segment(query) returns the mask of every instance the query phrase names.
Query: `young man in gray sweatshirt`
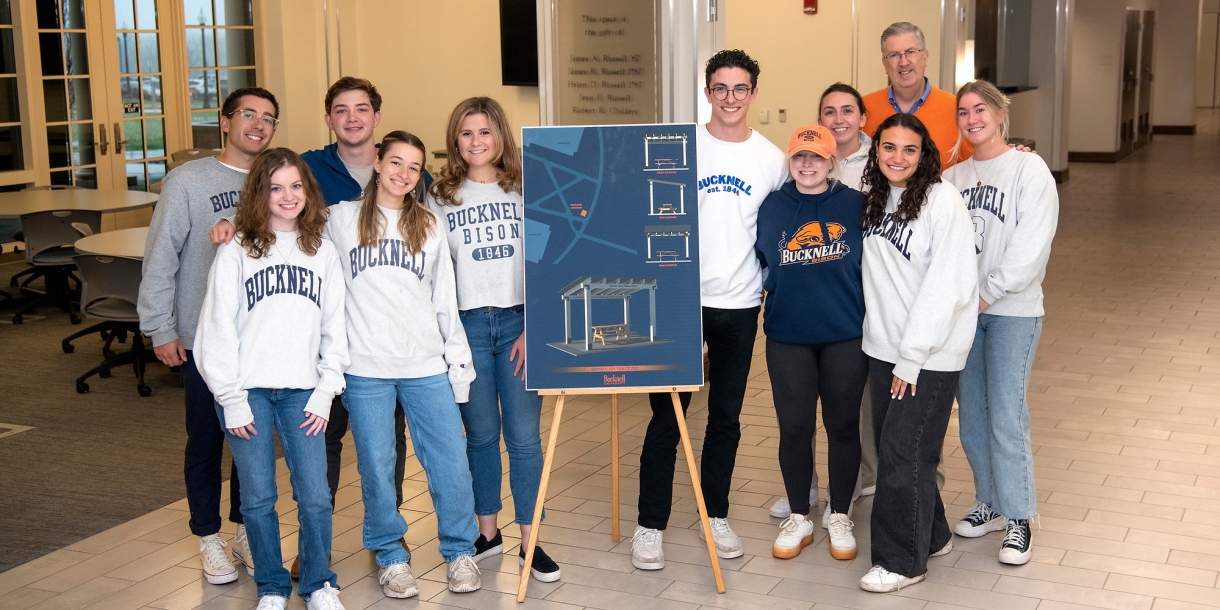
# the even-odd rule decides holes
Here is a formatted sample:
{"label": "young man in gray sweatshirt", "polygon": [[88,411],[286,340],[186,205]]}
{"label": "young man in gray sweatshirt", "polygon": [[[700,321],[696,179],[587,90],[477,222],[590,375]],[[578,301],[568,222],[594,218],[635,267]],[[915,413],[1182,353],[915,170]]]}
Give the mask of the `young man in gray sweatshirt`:
{"label": "young man in gray sweatshirt", "polygon": [[[165,176],[162,192],[151,223],[143,263],[143,274],[138,303],[141,331],[151,337],[156,357],[167,366],[179,366],[184,387],[187,440],[184,470],[192,533],[200,537],[200,556],[207,582],[217,584],[237,581],[237,572],[224,553],[225,542],[220,538],[221,463],[225,433],[215,409],[213,396],[197,370],[191,351],[210,270],[216,250],[209,237],[209,231],[220,219],[233,217],[246,176],[255,157],[268,147],[277,127],[279,107],[275,97],[265,89],[254,87],[235,90],[223,101],[219,128],[226,136],[226,147],[219,156],[190,161]],[[239,523],[233,553],[252,576],[253,566],[240,511],[239,483],[235,467],[230,478],[230,521]]]}

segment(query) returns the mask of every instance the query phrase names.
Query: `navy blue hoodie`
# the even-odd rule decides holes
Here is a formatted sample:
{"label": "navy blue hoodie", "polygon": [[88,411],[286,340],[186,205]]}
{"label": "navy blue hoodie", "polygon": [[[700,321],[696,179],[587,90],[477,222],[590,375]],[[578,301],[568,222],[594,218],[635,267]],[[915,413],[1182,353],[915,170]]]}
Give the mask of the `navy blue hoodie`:
{"label": "navy blue hoodie", "polygon": [[865,310],[863,292],[861,259],[863,240],[860,222],[865,199],[860,192],[833,180],[825,192],[815,195],[800,194],[792,180],[766,198],[758,213],[756,250],[762,264],[768,271],[763,285],[765,293],[764,332],[771,340],[793,344],[817,344],[838,342],[861,337]]}
{"label": "navy blue hoodie", "polygon": [[[310,168],[311,172],[318,183],[325,202],[329,206],[345,201],[353,201],[359,198],[365,185],[358,184],[350,174],[337,152],[337,143],[332,143],[320,149],[305,152],[301,156]],[[424,173],[425,187],[429,187],[434,179],[425,169]]]}

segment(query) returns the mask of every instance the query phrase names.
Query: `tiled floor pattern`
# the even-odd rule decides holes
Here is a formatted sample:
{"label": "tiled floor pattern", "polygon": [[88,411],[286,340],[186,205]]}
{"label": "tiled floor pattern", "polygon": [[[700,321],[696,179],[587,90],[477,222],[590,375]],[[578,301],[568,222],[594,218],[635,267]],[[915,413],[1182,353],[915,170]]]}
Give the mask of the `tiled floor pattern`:
{"label": "tiled floor pattern", "polygon": [[[766,509],[783,492],[776,460],[777,434],[760,341],[745,406],[730,519],[747,548],[744,558],[722,561],[729,593],[716,595],[696,527],[697,519],[684,465],[679,464],[675,511],[665,538],[667,567],[652,573],[632,569],[629,541],[610,543],[608,400],[588,398],[569,401],[541,539],[563,568],[562,582],[531,584],[526,608],[557,610],[577,608],[671,610],[698,608],[947,610],[953,608],[1068,610],[1082,608],[1181,610],[1220,606],[1220,334],[1220,173],[1220,114],[1200,114],[1200,136],[1160,138],[1148,149],[1117,165],[1072,165],[1070,181],[1061,187],[1062,217],[1046,284],[1047,314],[1030,395],[1040,517],[1033,562],[1020,568],[997,563],[998,533],[972,540],[957,538],[952,554],[932,560],[927,581],[889,596],[863,593],[856,581],[867,569],[870,499],[859,501],[854,514],[862,555],[849,563],[830,559],[822,529],[813,546],[794,560],[775,560],[769,551],[779,523]],[[256,604],[255,585],[244,572],[236,585],[211,586],[203,582],[183,500],[0,575],[0,607],[7,609],[250,609]],[[411,458],[403,508],[422,592],[415,601],[383,598],[371,554],[361,549],[360,483],[349,447],[334,524],[334,562],[347,608],[514,608],[517,539],[509,540],[510,554],[483,562],[483,591],[462,595],[448,593],[437,547],[435,518],[419,463]],[[639,396],[622,400],[623,533],[634,528],[638,452],[650,410]],[[957,438],[955,417],[946,445],[947,484],[943,494],[952,519],[961,516],[973,501],[971,472]],[[287,560],[296,554],[295,512],[281,461],[282,549]],[[705,403],[695,397],[690,426],[698,441],[705,421]],[[511,520],[511,498],[501,516]]]}

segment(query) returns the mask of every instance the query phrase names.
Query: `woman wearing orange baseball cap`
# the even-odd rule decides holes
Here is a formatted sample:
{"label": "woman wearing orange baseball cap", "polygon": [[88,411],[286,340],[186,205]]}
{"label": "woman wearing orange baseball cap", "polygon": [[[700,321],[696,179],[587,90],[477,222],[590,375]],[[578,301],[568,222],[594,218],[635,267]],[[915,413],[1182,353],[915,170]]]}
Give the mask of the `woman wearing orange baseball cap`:
{"label": "woman wearing orange baseball cap", "polygon": [[809,486],[815,464],[812,447],[819,396],[828,440],[830,509],[826,524],[830,533],[830,553],[837,559],[854,559],[857,549],[848,512],[860,462],[859,407],[868,370],[868,360],[861,347],[864,306],[861,260],[863,194],[829,177],[835,168],[836,143],[829,129],[819,124],[798,128],[789,139],[789,167],[793,180],[767,196],[758,213],[756,250],[764,268],[766,354],[780,434],[779,461],[792,512],[782,524],[773,548],[774,557],[793,558],[812,542],[814,526],[809,517]]}

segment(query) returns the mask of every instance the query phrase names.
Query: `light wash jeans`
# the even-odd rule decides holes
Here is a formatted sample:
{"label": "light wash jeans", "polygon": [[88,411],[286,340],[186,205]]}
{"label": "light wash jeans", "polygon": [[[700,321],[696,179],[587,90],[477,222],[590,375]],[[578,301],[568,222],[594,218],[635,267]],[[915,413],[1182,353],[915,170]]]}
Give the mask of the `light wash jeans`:
{"label": "light wash jeans", "polygon": [[961,374],[958,392],[960,439],[974,474],[977,501],[984,503],[1008,519],[1031,519],[1037,514],[1029,415],[1026,394],[1032,367],[1042,328],[1042,318],[989,315],[985,312],[979,315],[975,338],[965,367]]}
{"label": "light wash jeans", "polygon": [[543,454],[540,439],[540,420],[542,399],[537,392],[527,391],[523,378],[513,376],[514,367],[525,355],[518,355],[518,362],[509,361],[512,346],[524,330],[524,307],[517,306],[510,308],[484,307],[460,312],[460,316],[471,348],[477,377],[471,387],[470,400],[459,405],[467,436],[466,452],[470,464],[477,515],[494,515],[501,511],[502,464],[499,443],[502,430],[510,462],[510,485],[515,507],[515,523],[531,525],[543,466]]}
{"label": "light wash jeans", "polygon": [[[270,594],[291,598],[292,588],[289,573],[283,566],[277,502],[275,435],[279,436],[298,508],[298,555],[301,564],[299,594],[306,600],[326,583],[338,589],[337,575],[329,569],[332,537],[332,510],[326,476],[327,465],[324,433],[308,437],[301,425],[306,419],[305,409],[313,389],[250,389],[248,397],[257,433],[246,440],[224,431],[242,480],[242,496],[241,509],[256,570],[254,577],[259,598]],[[223,409],[219,403],[214,405],[223,427],[224,418]]]}
{"label": "light wash jeans", "polygon": [[409,557],[399,541],[407,531],[407,524],[397,509],[394,486],[395,450],[394,414],[396,397],[403,408],[416,456],[423,466],[438,519],[439,551],[447,563],[473,553],[478,531],[475,519],[471,475],[465,451],[466,445],[461,419],[447,373],[421,378],[384,379],[345,375],[347,389],[342,395],[355,440],[364,506],[363,538],[365,547],[375,552],[377,566],[384,567],[408,561]]}

